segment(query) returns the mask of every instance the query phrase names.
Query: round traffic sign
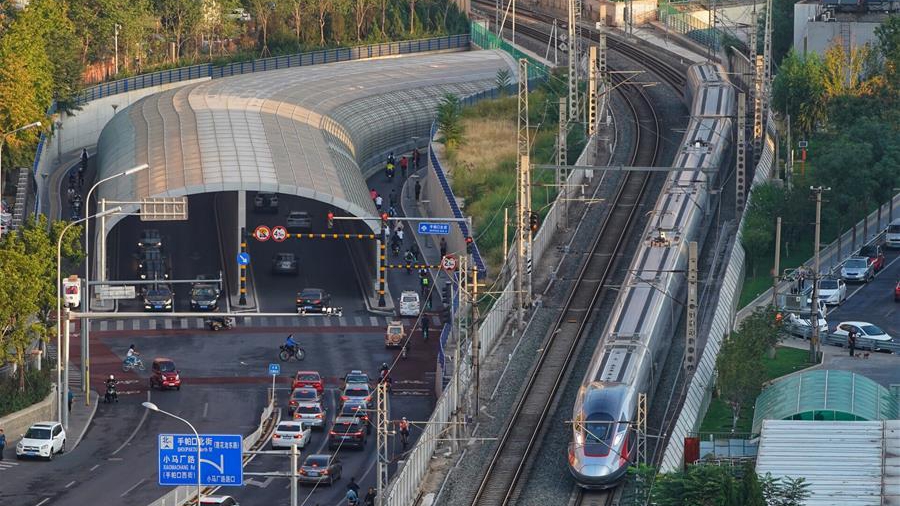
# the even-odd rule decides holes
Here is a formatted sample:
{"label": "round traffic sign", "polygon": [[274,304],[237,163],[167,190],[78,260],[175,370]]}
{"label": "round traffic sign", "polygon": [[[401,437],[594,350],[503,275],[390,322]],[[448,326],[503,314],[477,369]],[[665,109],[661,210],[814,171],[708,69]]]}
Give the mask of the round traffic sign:
{"label": "round traffic sign", "polygon": [[455,270],[457,266],[457,262],[456,258],[452,255],[448,254],[443,257],[441,261],[441,268],[447,271],[451,271]]}
{"label": "round traffic sign", "polygon": [[253,234],[256,239],[261,242],[266,242],[270,237],[271,233],[270,228],[264,225],[260,225],[255,229]]}
{"label": "round traffic sign", "polygon": [[287,229],[283,226],[276,226],[272,228],[271,235],[273,240],[277,242],[283,242],[287,237]]}

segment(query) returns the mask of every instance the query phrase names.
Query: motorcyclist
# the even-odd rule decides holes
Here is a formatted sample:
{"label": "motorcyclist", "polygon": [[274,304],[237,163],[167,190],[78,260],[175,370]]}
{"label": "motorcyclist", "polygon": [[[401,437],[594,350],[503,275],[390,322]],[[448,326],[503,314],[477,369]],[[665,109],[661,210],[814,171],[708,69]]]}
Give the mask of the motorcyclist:
{"label": "motorcyclist", "polygon": [[351,479],[347,486],[347,490],[346,497],[348,501],[348,504],[354,505],[358,504],[359,499],[358,496],[359,490],[359,486],[356,482],[355,477],[351,477]]}
{"label": "motorcyclist", "polygon": [[408,274],[412,274],[412,267],[416,259],[414,254],[412,253],[411,249],[407,249],[404,257],[406,264],[406,269]]}
{"label": "motorcyclist", "polygon": [[108,378],[105,383],[106,387],[105,400],[107,403],[113,400],[118,401],[116,389],[117,383],[115,379],[114,375],[111,374]]}
{"label": "motorcyclist", "polygon": [[141,354],[136,351],[134,344],[131,344],[126,354],[125,363],[134,366],[137,361],[137,357]]}
{"label": "motorcyclist", "polygon": [[288,348],[292,356],[296,351],[296,350],[299,345],[293,338],[293,334],[289,334],[286,338],[284,345],[287,349]]}

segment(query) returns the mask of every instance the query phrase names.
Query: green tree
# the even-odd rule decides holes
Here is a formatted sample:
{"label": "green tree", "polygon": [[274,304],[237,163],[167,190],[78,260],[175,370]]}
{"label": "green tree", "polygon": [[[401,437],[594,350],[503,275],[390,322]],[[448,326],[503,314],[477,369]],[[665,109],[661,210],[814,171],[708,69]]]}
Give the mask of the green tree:
{"label": "green tree", "polygon": [[803,477],[795,478],[787,477],[775,478],[768,472],[761,481],[763,495],[768,506],[802,506],[810,495],[809,486]]}
{"label": "green tree", "polygon": [[719,395],[731,407],[733,422],[731,431],[734,431],[740,418],[740,413],[743,407],[754,401],[761,389],[762,384],[765,380],[765,373],[762,361],[762,355],[751,340],[741,338],[745,336],[737,331],[724,340],[716,360],[717,380]]}
{"label": "green tree", "polygon": [[802,56],[791,50],[781,63],[772,87],[772,105],[781,112],[792,116],[792,125],[798,130],[805,133],[812,132],[817,124],[822,121],[824,112],[825,96],[823,72],[823,63],[816,53],[812,53]]}
{"label": "green tree", "polygon": [[[71,110],[75,108],[74,100],[81,86],[83,66],[78,57],[78,41],[73,23],[68,16],[69,12],[67,4],[59,0],[33,0],[22,13],[19,19],[33,35],[43,42],[43,49],[50,63],[51,96],[57,101],[58,110]],[[45,110],[49,106],[49,102],[43,106]]]}
{"label": "green tree", "polygon": [[740,495],[743,500],[742,506],[767,506],[763,495],[762,486],[753,464],[748,462],[743,466],[740,488]]}
{"label": "green tree", "polygon": [[43,274],[40,260],[25,252],[25,248],[16,234],[7,234],[0,250],[0,275],[4,281],[0,285],[0,358],[4,362],[14,362],[18,365],[19,379],[19,392],[25,392],[25,373],[26,351],[35,339],[43,337],[48,329],[34,317],[40,310],[44,295],[41,283],[35,282]]}
{"label": "green tree", "polygon": [[456,95],[448,93],[442,97],[438,107],[437,116],[438,130],[443,134],[443,141],[448,147],[452,147],[462,141],[462,132],[460,112],[460,103],[459,99]]}

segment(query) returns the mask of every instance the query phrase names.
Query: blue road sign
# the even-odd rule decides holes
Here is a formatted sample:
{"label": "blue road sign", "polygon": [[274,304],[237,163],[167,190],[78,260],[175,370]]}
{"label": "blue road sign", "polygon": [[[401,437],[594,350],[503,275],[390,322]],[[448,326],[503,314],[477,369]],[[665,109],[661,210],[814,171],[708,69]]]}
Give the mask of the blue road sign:
{"label": "blue road sign", "polygon": [[274,363],[270,363],[268,367],[270,376],[271,375],[279,375],[280,373],[280,364]]}
{"label": "blue road sign", "polygon": [[237,261],[238,265],[240,265],[244,266],[249,265],[250,261],[250,257],[249,253],[244,252],[237,254]]}
{"label": "blue road sign", "polygon": [[[200,470],[201,484],[207,486],[242,486],[242,435],[201,435]],[[197,485],[197,438],[192,434],[158,434],[158,484],[164,486]]]}
{"label": "blue road sign", "polygon": [[424,235],[448,235],[450,232],[450,223],[442,223],[420,222],[417,229],[419,234]]}

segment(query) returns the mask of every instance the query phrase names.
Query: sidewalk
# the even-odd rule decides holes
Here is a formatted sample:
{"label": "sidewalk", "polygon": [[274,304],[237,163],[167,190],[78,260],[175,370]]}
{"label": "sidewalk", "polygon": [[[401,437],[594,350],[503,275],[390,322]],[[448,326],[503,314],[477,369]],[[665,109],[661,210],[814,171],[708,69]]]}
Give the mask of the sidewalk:
{"label": "sidewalk", "polygon": [[67,452],[73,451],[81,441],[89,426],[96,412],[99,401],[99,395],[94,391],[90,391],[90,407],[85,404],[85,396],[79,391],[73,391],[74,399],[69,415],[67,434]]}

